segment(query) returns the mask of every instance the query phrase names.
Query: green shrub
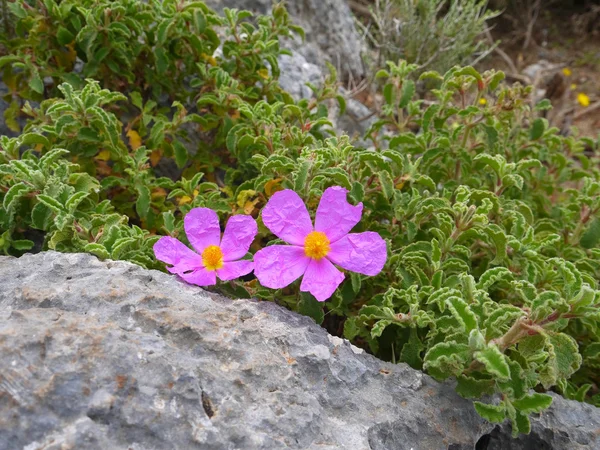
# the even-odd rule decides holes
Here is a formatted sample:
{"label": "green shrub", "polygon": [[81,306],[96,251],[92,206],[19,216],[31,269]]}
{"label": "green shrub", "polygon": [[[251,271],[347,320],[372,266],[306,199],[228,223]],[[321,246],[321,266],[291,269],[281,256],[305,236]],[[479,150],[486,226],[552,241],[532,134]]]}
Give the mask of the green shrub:
{"label": "green shrub", "polygon": [[[367,132],[374,145],[369,149],[354,147],[346,136],[335,136],[327,121],[326,100],[336,97],[334,71],[312,100],[294,101],[278,87],[274,59],[281,52],[274,37],[289,32],[286,12],[277,5],[273,17],[246,23],[247,13],[229,11],[224,21],[200,3],[192,2],[183,12],[200,11],[207,19],[205,33],[224,38],[223,55],[201,53],[182,64],[176,51],[168,53],[166,67],[175,72],[191,63],[189,85],[186,77],[171,86],[167,80],[158,88],[146,82],[158,77],[158,62],[152,58],[132,84],[111,69],[107,59],[87,61],[94,73],[52,75],[60,82],[72,77],[106,74],[106,78],[53,85],[39,93],[31,89],[32,72],[25,63],[10,63],[49,43],[36,42],[28,31],[11,41],[12,53],[0,60],[18,82],[12,94],[17,100],[50,96],[37,107],[25,104],[21,111],[30,118],[20,137],[0,139],[0,247],[5,254],[19,255],[33,247],[36,234],[44,234],[43,249],[90,252],[102,258],[125,259],[149,268],[161,268],[150,248],[162,233],[185,240],[182,217],[195,206],[214,208],[223,220],[240,212],[260,218],[260,211],[273,193],[286,187],[297,191],[313,214],[324,190],[331,185],[346,187],[351,201],[364,203],[363,218],[356,231],[375,230],[388,241],[389,259],[382,273],[374,278],[351,274],[327,304],[299,291],[298,283],[277,291],[265,289],[254,278],[223,283],[218,288],[229,295],[275,301],[309,316],[382,358],[407,363],[440,379],[456,377],[460,395],[488,401],[474,403],[480,414],[494,423],[510,418],[515,433],[529,431],[529,414],[546,408],[552,399],[542,392],[554,388],[568,397],[600,405],[600,395],[590,387],[599,383],[600,324],[600,181],[598,140],[561,135],[537,114],[549,104],[530,105],[530,88],[501,86],[503,73],[479,73],[471,67],[453,68],[445,74],[425,72],[420,79],[430,79],[432,102],[415,99],[414,65],[401,62],[379,72],[385,103],[380,120]],[[56,30],[75,17],[90,17],[96,1],[67,10],[65,21],[51,21]],[[112,3],[125,22],[140,13],[124,0]],[[274,240],[259,219],[259,236],[250,251],[254,252]],[[160,177],[160,165],[166,161],[179,166],[182,177]],[[38,13],[13,7],[17,30]],[[46,60],[35,68],[41,74],[61,72]],[[160,23],[164,13],[158,8],[149,23]],[[198,133],[203,138],[192,146],[189,133]],[[169,108],[159,97],[166,93],[173,102]],[[490,404],[488,395],[497,393],[499,401]],[[247,55],[250,40],[254,49]]]}
{"label": "green shrub", "polygon": [[428,70],[447,71],[453,66],[471,63],[489,52],[490,46],[483,37],[488,21],[499,13],[487,9],[487,0],[457,0],[449,2],[445,0],[377,0],[372,9],[373,26],[368,28],[368,35],[371,43],[378,53],[378,64],[379,68],[386,60],[396,61],[400,59],[419,65],[419,71]]}

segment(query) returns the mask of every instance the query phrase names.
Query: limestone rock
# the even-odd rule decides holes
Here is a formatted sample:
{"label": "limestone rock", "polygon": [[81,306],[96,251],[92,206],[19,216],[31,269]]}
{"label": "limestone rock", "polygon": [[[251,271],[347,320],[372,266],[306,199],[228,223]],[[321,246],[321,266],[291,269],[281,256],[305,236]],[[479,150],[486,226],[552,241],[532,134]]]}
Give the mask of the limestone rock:
{"label": "limestone rock", "polygon": [[482,436],[478,450],[498,450],[511,448],[600,449],[600,410],[556,397],[554,406],[533,421],[532,435],[522,438],[522,447],[513,447],[508,426],[495,430],[478,416],[470,402],[458,396],[450,384],[441,384],[405,365],[382,362],[317,326],[312,320],[286,310],[273,303],[227,299],[183,283],[174,276],[147,270],[125,262],[101,261],[90,255],[47,252],[15,258],[0,256],[0,450],[121,449],[399,449],[413,450],[473,449]]}
{"label": "limestone rock", "polygon": [[89,255],[47,252],[18,258],[0,257],[0,425],[0,450],[77,448],[94,449],[275,449],[280,448],[317,449],[411,449],[472,448],[480,435],[491,428],[478,417],[469,402],[458,397],[450,386],[442,385],[402,364],[387,364],[330,335],[312,321],[269,302],[232,301],[183,284],[173,276],[140,268],[125,262],[102,262]]}
{"label": "limestone rock", "polygon": [[[300,53],[308,62],[325,68],[324,62],[328,61],[338,68],[343,79],[356,78],[362,77],[365,72],[361,57],[363,46],[361,39],[355,27],[352,13],[346,0],[296,0],[285,3],[295,25],[303,27],[307,36],[305,43],[298,39],[285,43],[285,47],[290,48]],[[225,7],[249,10],[258,14],[269,14],[273,4],[272,0],[209,0],[205,3],[219,12]]]}

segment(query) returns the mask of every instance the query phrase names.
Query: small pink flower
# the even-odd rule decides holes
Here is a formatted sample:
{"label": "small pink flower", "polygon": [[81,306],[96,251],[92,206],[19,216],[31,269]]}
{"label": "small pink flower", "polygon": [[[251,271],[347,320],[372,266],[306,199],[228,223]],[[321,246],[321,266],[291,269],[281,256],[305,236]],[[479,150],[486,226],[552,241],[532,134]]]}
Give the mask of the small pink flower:
{"label": "small pink flower", "polygon": [[206,208],[194,208],[184,217],[184,228],[189,241],[197,253],[194,252],[177,239],[170,237],[162,237],[153,247],[157,259],[171,265],[167,269],[172,273],[177,274],[187,282],[201,286],[207,286],[216,284],[216,278],[223,280],[231,280],[250,273],[254,266],[253,262],[248,260],[240,260],[247,252],[257,233],[257,226],[255,221],[251,216],[239,215],[233,216],[228,220],[222,240],[220,230],[218,215],[213,210]]}
{"label": "small pink flower", "polygon": [[257,252],[255,256],[255,275],[263,286],[275,289],[284,288],[304,274],[300,290],[310,292],[318,301],[325,301],[333,294],[345,277],[333,264],[348,270],[367,275],[376,275],[382,270],[387,258],[386,242],[375,232],[348,233],[361,219],[363,205],[352,206],[346,201],[347,190],[341,187],[330,187],[324,192],[317,210],[314,229],[308,211],[299,196],[293,190],[284,190],[275,193],[264,208],[262,214],[263,223],[273,234],[292,245],[271,245]]}

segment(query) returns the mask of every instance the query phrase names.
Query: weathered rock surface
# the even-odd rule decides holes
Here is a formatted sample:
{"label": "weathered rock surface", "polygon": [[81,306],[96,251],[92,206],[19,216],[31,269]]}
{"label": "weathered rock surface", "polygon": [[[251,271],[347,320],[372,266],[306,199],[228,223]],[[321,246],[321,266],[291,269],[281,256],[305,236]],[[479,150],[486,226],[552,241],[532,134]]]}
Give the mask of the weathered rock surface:
{"label": "weathered rock surface", "polygon": [[403,364],[391,365],[362,352],[345,341],[331,336],[310,319],[288,311],[272,303],[243,300],[232,301],[179,282],[175,277],[122,262],[100,261],[89,255],[47,252],[18,258],[0,257],[0,449],[136,449],[398,449],[473,449],[481,436],[486,436],[477,449],[539,448],[566,449],[600,449],[600,413],[596,408],[557,398],[555,406],[534,421],[530,446],[512,447],[506,430],[496,431],[477,416],[470,402],[457,396],[450,385],[438,383]]}
{"label": "weathered rock surface", "polygon": [[[346,0],[294,0],[285,3],[287,8],[295,24],[304,28],[306,35],[305,43],[299,39],[284,43],[286,47],[300,53],[308,62],[325,68],[324,62],[328,61],[338,68],[343,79],[362,77],[365,73],[361,57],[363,43],[356,30],[352,13]],[[209,0],[205,2],[217,11],[221,11],[225,7],[249,10],[259,14],[269,14],[273,4],[273,0]]]}

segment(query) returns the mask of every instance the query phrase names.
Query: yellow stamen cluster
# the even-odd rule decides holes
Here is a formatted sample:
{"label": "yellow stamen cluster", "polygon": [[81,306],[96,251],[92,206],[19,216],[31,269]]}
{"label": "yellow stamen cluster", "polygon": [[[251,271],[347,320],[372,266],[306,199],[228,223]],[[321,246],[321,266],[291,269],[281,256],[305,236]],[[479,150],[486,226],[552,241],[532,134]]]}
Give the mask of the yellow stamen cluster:
{"label": "yellow stamen cluster", "polygon": [[219,246],[212,245],[205,248],[205,249],[202,253],[202,261],[204,266],[207,270],[211,271],[219,269],[223,267],[223,254]]}
{"label": "yellow stamen cluster", "polygon": [[320,260],[328,254],[330,250],[330,242],[325,233],[321,232],[314,231],[309,233],[305,239],[304,246],[304,251],[306,256],[316,260]]}

